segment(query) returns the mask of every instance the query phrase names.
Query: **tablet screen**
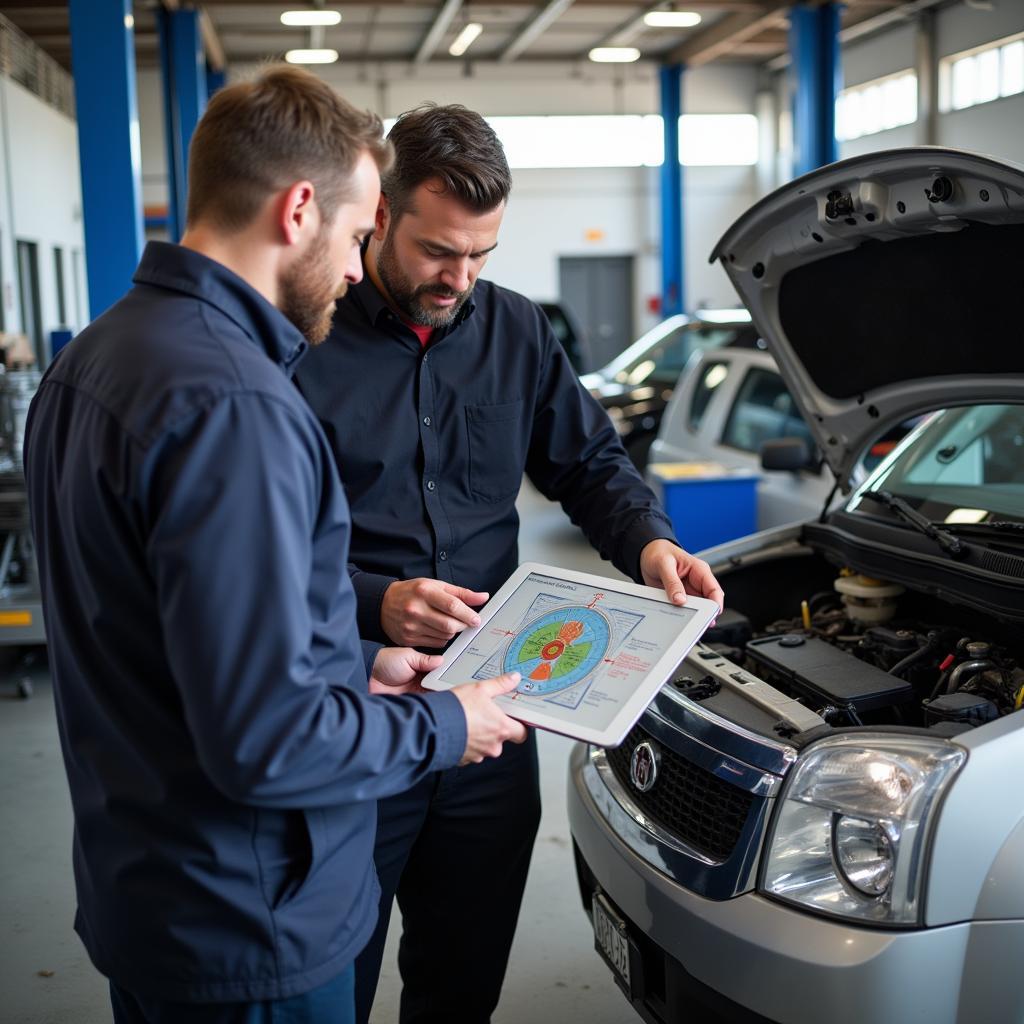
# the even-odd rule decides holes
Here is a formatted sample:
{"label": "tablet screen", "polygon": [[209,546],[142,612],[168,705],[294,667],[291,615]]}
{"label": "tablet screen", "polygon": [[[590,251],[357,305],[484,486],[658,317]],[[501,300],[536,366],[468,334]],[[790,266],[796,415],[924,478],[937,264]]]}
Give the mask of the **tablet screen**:
{"label": "tablet screen", "polygon": [[548,717],[600,730],[606,727],[695,615],[696,611],[656,600],[531,572],[440,676],[447,686],[491,677],[517,670],[522,678],[517,690],[505,700],[524,701],[543,708]]}

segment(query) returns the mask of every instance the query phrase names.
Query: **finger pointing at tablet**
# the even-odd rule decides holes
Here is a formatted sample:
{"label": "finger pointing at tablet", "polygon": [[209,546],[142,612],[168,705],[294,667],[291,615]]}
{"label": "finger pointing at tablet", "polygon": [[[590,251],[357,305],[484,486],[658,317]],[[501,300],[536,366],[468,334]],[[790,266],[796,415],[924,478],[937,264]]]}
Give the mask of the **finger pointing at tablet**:
{"label": "finger pointing at tablet", "polygon": [[527,727],[506,715],[494,701],[495,697],[512,692],[519,683],[520,675],[513,672],[495,678],[454,687],[452,691],[461,702],[467,721],[467,739],[466,748],[460,764],[478,763],[489,757],[498,757],[501,753],[503,743],[507,741],[522,743],[527,737]]}

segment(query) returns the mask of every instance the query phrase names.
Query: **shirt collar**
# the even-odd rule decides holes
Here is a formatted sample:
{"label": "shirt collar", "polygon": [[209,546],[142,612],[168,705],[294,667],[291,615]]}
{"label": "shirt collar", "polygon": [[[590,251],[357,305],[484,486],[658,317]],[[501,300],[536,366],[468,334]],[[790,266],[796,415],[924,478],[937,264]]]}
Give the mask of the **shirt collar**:
{"label": "shirt collar", "polygon": [[136,283],[147,284],[182,292],[213,305],[239,326],[245,334],[264,349],[267,355],[290,375],[308,346],[306,339],[281,311],[239,276],[225,266],[193,250],[167,242],[149,241],[133,279]]}

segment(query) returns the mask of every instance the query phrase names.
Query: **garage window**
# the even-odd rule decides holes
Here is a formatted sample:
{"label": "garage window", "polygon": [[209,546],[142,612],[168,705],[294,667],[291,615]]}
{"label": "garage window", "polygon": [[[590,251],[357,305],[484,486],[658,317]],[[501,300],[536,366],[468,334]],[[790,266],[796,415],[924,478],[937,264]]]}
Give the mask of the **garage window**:
{"label": "garage window", "polygon": [[[658,115],[621,114],[617,115],[566,115],[498,116],[485,118],[502,143],[509,166],[513,169],[539,168],[658,167],[664,163],[664,135],[662,118]],[[759,161],[759,121],[753,114],[683,114],[679,121],[679,160],[685,166],[753,166]],[[383,122],[387,132],[394,123],[393,118]]]}
{"label": "garage window", "polygon": [[785,437],[797,437],[806,441],[810,450],[814,451],[814,441],[806,424],[797,410],[793,401],[780,376],[774,371],[754,368],[748,371],[729,416],[723,436],[723,444],[758,454],[764,442]]}

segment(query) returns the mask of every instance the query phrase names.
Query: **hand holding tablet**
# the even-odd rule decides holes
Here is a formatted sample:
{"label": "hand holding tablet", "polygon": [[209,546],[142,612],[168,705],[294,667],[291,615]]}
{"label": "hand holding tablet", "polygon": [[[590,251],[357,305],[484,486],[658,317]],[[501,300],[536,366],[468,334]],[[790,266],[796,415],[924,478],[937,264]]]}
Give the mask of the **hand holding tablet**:
{"label": "hand holding tablet", "polygon": [[495,700],[508,715],[523,722],[600,745],[617,746],[720,610],[713,601],[691,596],[683,606],[674,605],[661,590],[533,563],[524,563],[480,612],[481,624],[462,633],[444,655],[443,665],[424,678],[425,688],[439,690],[516,671],[522,677],[514,691]]}

